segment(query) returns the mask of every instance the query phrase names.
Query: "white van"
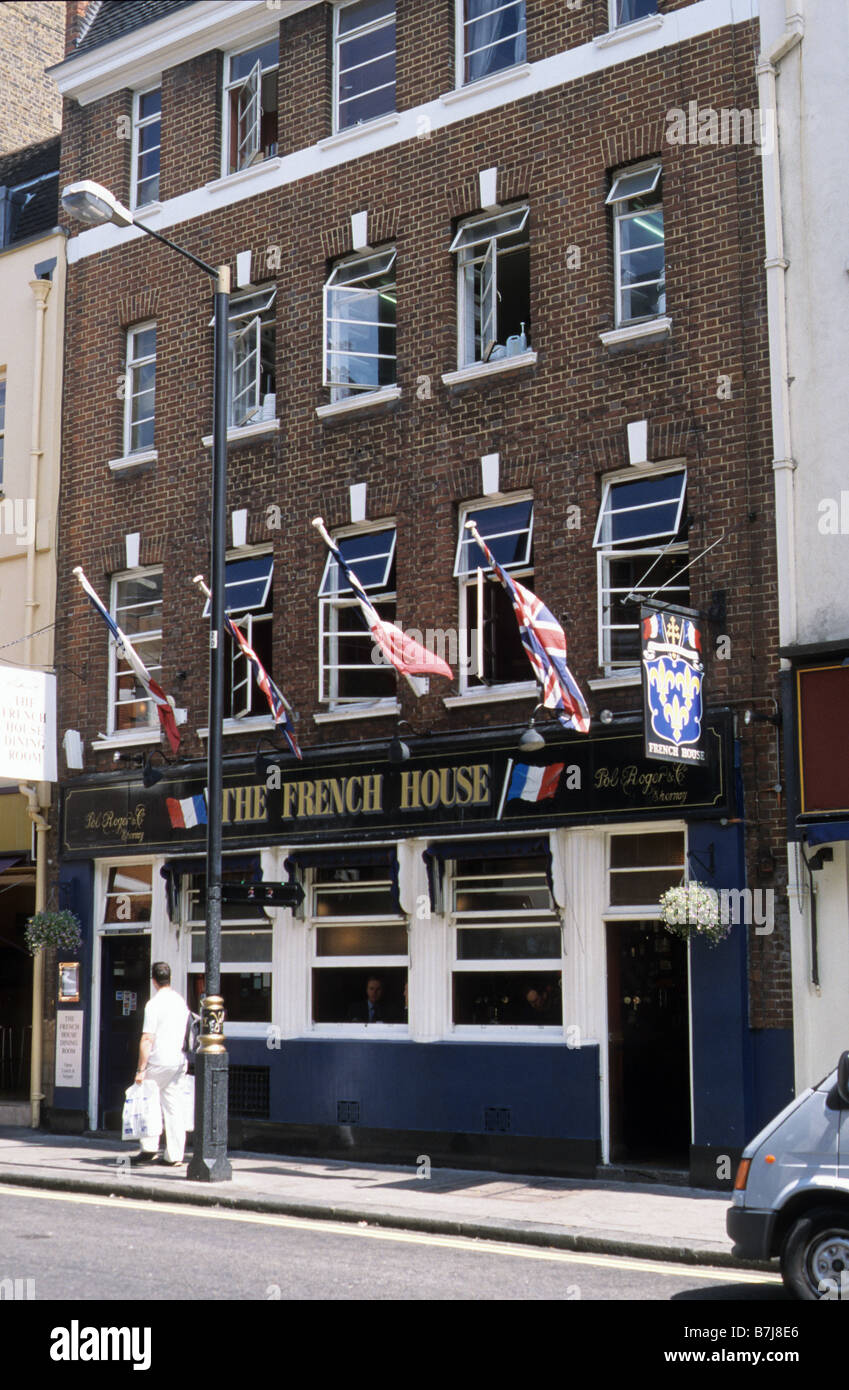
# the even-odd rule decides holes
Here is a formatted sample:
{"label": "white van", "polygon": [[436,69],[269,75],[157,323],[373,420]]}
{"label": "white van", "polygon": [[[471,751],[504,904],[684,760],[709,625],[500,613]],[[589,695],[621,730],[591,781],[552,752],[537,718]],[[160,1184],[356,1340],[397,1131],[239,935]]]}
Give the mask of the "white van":
{"label": "white van", "polygon": [[832,1299],[849,1301],[849,1050],[841,1055],[837,1069],[817,1085],[803,1092],[767,1125],[744,1149],[736,1177],[732,1204],[727,1213],[727,1231],[734,1243],[734,1253],[745,1258],[779,1258],[784,1283],[798,1298],[806,1300]]}

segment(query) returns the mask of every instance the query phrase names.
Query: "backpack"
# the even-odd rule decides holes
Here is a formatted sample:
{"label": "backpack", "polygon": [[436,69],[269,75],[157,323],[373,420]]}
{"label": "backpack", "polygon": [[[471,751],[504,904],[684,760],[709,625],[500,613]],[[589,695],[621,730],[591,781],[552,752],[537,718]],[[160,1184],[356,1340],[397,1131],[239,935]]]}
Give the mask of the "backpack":
{"label": "backpack", "polygon": [[182,1048],[184,1054],[189,1062],[193,1062],[195,1055],[198,1051],[201,1028],[201,1019],[199,1015],[189,1010],[187,1019]]}

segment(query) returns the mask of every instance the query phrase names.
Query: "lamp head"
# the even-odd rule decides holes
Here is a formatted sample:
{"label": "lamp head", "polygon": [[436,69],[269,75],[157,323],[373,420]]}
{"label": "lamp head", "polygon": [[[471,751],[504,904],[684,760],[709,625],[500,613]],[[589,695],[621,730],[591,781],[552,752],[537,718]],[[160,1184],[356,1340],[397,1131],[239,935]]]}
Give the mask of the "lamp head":
{"label": "lamp head", "polygon": [[396,734],[389,743],[388,752],[388,758],[391,763],[398,764],[409,760],[411,755],[409,746]]}
{"label": "lamp head", "polygon": [[87,179],[65,186],[61,196],[62,206],[69,215],[89,226],[97,226],[112,223],[121,227],[128,227],[134,225],[133,215],[115,197],[108,189],[92,180]]}
{"label": "lamp head", "polygon": [[545,741],[544,737],[532,723],[522,734],[518,742],[518,747],[521,752],[535,752],[545,747]]}
{"label": "lamp head", "polygon": [[143,767],[142,777],[143,787],[148,788],[153,786],[163,779],[163,772],[153,767],[150,756],[145,759]]}

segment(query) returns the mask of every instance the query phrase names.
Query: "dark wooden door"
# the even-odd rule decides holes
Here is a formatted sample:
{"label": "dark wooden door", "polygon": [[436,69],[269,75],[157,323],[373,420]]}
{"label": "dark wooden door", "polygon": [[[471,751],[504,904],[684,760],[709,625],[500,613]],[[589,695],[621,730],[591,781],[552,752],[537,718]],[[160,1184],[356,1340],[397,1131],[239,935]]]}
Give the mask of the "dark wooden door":
{"label": "dark wooden door", "polygon": [[99,1087],[98,1119],[101,1128],[120,1129],[125,1090],[134,1082],[144,1010],[151,993],[150,970],[150,935],[133,933],[102,937]]}

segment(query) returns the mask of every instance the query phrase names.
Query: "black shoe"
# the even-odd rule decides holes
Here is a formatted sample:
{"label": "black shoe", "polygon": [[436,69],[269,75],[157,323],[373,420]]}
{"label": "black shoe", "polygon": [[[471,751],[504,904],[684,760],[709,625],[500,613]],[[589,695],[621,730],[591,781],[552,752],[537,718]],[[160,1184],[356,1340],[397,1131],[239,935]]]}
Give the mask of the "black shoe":
{"label": "black shoe", "polygon": [[187,1160],[184,1158],[180,1160],[172,1161],[168,1160],[163,1156],[160,1161],[161,1165],[174,1167],[179,1166],[185,1166]]}
{"label": "black shoe", "polygon": [[157,1154],[144,1151],[131,1155],[130,1160],[131,1166],[136,1166],[153,1163],[157,1160]]}

